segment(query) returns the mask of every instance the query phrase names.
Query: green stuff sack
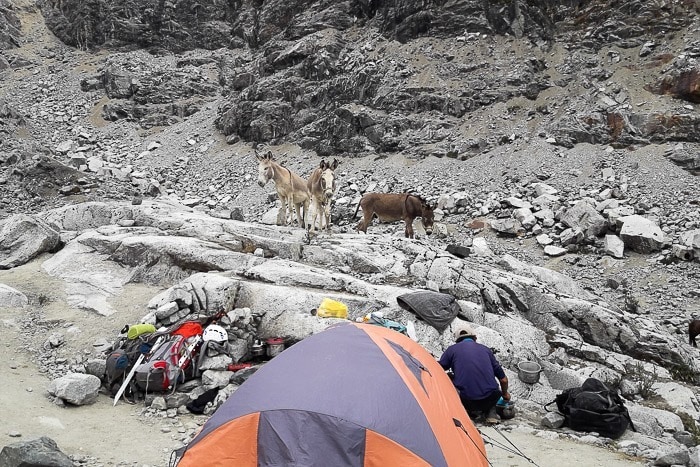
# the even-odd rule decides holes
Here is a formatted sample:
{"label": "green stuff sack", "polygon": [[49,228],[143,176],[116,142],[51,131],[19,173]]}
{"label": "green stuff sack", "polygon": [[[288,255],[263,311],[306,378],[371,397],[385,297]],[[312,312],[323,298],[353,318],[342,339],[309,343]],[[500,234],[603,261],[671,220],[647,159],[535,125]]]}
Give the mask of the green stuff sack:
{"label": "green stuff sack", "polygon": [[134,325],[130,325],[127,334],[127,338],[132,340],[135,339],[143,334],[156,332],[156,327],[152,324],[138,324]]}

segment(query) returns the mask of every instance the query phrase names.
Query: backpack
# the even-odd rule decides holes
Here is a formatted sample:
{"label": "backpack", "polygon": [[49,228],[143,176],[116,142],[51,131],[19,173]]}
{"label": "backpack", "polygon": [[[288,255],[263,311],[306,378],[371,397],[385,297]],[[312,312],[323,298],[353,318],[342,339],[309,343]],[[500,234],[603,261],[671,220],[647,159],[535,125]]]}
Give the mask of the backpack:
{"label": "backpack", "polygon": [[614,439],[619,438],[629,426],[636,432],[633,423],[621,397],[615,391],[611,391],[605,384],[594,378],[587,378],[581,387],[567,389],[556,396],[555,400],[544,406],[546,410],[550,404],[556,403],[559,413],[565,417],[564,425],[576,431],[596,432],[603,436]]}
{"label": "backpack", "polygon": [[143,333],[135,338],[123,338],[119,340],[112,346],[112,350],[107,353],[105,371],[105,382],[108,389],[112,394],[116,393],[127,375],[130,371],[140,355],[148,353],[153,345],[156,338],[152,333]]}
{"label": "backpack", "polygon": [[202,341],[202,325],[197,322],[186,322],[170,334],[168,338],[159,343],[152,348],[146,361],[138,365],[135,370],[133,381],[138,389],[145,392],[160,392],[174,389],[176,385],[193,378],[196,374],[196,366],[193,362]]}

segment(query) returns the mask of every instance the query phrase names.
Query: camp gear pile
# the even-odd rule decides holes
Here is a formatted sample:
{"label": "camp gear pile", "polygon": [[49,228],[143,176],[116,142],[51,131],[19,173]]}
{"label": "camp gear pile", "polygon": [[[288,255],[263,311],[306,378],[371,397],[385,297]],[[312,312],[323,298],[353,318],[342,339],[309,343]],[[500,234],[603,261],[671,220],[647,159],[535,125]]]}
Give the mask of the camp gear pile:
{"label": "camp gear pile", "polygon": [[125,327],[126,336],[119,339],[113,346],[107,357],[105,378],[107,386],[115,397],[115,403],[123,395],[130,396],[137,392],[159,392],[173,390],[180,384],[196,376],[196,363],[203,339],[203,326],[198,320],[183,322],[171,329],[156,330],[154,326],[149,324],[140,324]]}
{"label": "camp gear pile", "polygon": [[198,352],[202,339],[202,325],[198,322],[191,321],[183,324],[170,334],[169,338],[151,349],[148,360],[137,366],[134,376],[134,381],[138,388],[146,392],[174,390],[176,386],[194,377],[196,369],[193,363],[193,357]]}
{"label": "camp gear pile", "polygon": [[576,431],[596,432],[603,436],[614,439],[619,438],[629,426],[634,430],[633,424],[628,411],[618,393],[611,390],[602,382],[594,378],[587,378],[581,387],[567,389],[556,397],[548,406],[555,403],[559,412],[565,417],[564,425]]}

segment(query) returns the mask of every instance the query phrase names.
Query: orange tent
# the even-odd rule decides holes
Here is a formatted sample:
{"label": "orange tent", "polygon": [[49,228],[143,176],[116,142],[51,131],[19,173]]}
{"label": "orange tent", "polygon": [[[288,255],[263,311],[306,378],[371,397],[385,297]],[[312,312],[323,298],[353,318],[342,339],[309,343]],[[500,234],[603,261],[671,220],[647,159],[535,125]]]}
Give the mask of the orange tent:
{"label": "orange tent", "polygon": [[431,355],[417,343],[396,331],[370,324],[348,323],[331,327],[288,348],[255,373],[221,406],[187,447],[178,464],[182,467],[223,466],[365,466],[488,466],[482,438],[467,415],[449,378]]}

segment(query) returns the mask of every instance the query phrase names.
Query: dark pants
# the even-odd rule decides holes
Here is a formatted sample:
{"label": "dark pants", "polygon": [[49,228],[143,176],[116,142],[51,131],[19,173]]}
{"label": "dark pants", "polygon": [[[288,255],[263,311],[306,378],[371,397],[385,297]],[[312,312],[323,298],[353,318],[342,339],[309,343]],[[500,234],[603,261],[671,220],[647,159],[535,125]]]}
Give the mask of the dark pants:
{"label": "dark pants", "polygon": [[493,407],[494,409],[502,394],[499,390],[494,390],[487,398],[476,400],[471,400],[459,395],[463,405],[468,412],[469,416],[473,418],[481,414],[487,415]]}

